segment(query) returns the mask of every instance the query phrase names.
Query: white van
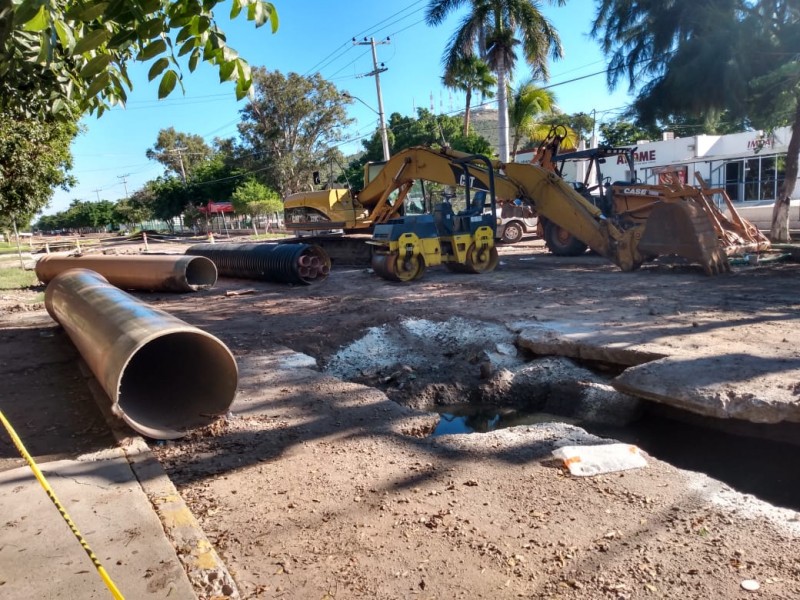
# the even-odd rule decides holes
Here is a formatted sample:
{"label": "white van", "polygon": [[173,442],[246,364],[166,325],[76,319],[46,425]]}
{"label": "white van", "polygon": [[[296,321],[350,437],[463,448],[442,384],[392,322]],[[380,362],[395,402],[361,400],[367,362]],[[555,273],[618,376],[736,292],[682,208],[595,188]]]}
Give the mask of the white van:
{"label": "white van", "polygon": [[538,219],[532,207],[521,200],[516,200],[512,202],[504,202],[497,206],[497,224],[496,237],[503,242],[511,244],[521,241],[524,236],[536,234],[537,230]]}

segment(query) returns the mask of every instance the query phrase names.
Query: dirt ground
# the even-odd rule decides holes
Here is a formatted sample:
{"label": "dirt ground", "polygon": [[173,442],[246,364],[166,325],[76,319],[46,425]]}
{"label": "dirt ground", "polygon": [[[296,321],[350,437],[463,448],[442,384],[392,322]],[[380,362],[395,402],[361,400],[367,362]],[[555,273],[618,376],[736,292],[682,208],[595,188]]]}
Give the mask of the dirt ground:
{"label": "dirt ground", "polygon": [[[643,341],[669,347],[675,356],[695,354],[698,348],[721,355],[755,346],[773,348],[777,357],[797,359],[800,264],[791,262],[736,266],[732,274],[710,278],[691,266],[650,265],[626,274],[596,255],[561,260],[547,255],[538,240],[501,248],[501,265],[490,275],[460,275],[432,267],[418,283],[396,284],[380,280],[366,268],[336,267],[325,282],[306,287],[222,278],[213,290],[181,295],[136,293],[140,298],[218,336],[234,352],[240,367],[239,393],[228,417],[181,440],[150,445],[233,574],[243,598],[798,598],[800,589],[800,502],[772,506],[746,488],[679,468],[646,453],[647,467],[584,478],[571,476],[550,453],[560,445],[597,441],[574,415],[485,433],[432,436],[440,417],[425,410],[434,404],[454,407],[469,400],[502,406],[502,372],[551,358],[533,356],[515,346],[516,335],[529,324],[583,324],[630,337],[631,347]],[[10,414],[35,454],[55,457],[62,451],[53,418],[67,424],[85,452],[105,439],[103,421],[84,388],[73,347],[35,299],[43,288],[0,294],[0,363]],[[573,364],[603,381],[623,370],[619,364]],[[775,475],[777,486],[800,491],[797,471]],[[0,468],[17,463],[4,440],[0,444]],[[50,407],[55,393],[67,399],[56,416]],[[800,445],[780,447],[795,465]],[[226,297],[226,291],[245,289],[254,293]],[[684,444],[677,428],[670,443]],[[758,466],[743,480],[759,478]],[[787,389],[799,384],[787,374]]]}

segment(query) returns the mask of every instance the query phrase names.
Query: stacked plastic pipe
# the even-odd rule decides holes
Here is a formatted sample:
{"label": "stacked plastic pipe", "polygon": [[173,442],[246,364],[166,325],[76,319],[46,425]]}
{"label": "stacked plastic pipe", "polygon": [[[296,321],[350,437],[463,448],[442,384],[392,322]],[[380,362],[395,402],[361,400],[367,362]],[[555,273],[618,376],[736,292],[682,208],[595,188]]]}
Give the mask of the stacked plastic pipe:
{"label": "stacked plastic pipe", "polygon": [[217,244],[205,243],[191,246],[185,253],[189,255],[202,256],[210,259],[216,266],[219,275],[225,277],[255,279],[274,282],[309,285],[325,280],[330,272],[331,262],[326,252],[320,246],[305,244],[246,243],[242,244]]}

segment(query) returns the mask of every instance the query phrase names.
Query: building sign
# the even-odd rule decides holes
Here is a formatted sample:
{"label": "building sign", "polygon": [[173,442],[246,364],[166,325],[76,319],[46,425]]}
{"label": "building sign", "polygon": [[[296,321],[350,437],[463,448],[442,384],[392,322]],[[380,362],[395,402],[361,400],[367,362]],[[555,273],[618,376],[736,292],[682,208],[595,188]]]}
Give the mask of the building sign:
{"label": "building sign", "polygon": [[[656,149],[651,149],[647,150],[635,151],[633,154],[633,158],[635,163],[641,163],[652,162],[656,161]],[[620,154],[617,158],[617,165],[627,164],[626,156]]]}

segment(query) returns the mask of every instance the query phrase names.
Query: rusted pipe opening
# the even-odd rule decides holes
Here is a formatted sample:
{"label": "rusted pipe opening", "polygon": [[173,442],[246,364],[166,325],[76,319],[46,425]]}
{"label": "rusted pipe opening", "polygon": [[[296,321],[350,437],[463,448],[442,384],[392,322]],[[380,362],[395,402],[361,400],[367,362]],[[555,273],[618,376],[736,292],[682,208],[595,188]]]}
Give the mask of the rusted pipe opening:
{"label": "rusted pipe opening", "polygon": [[157,439],[168,439],[183,436],[189,429],[210,424],[217,417],[226,413],[235,394],[237,378],[237,369],[235,361],[229,350],[219,340],[198,330],[173,332],[158,336],[144,343],[133,353],[120,374],[118,392],[118,408],[123,419],[136,431]]}
{"label": "rusted pipe opening", "polygon": [[204,257],[192,257],[186,266],[186,279],[189,286],[194,290],[208,289],[214,286],[217,280],[217,268],[211,260]]}

